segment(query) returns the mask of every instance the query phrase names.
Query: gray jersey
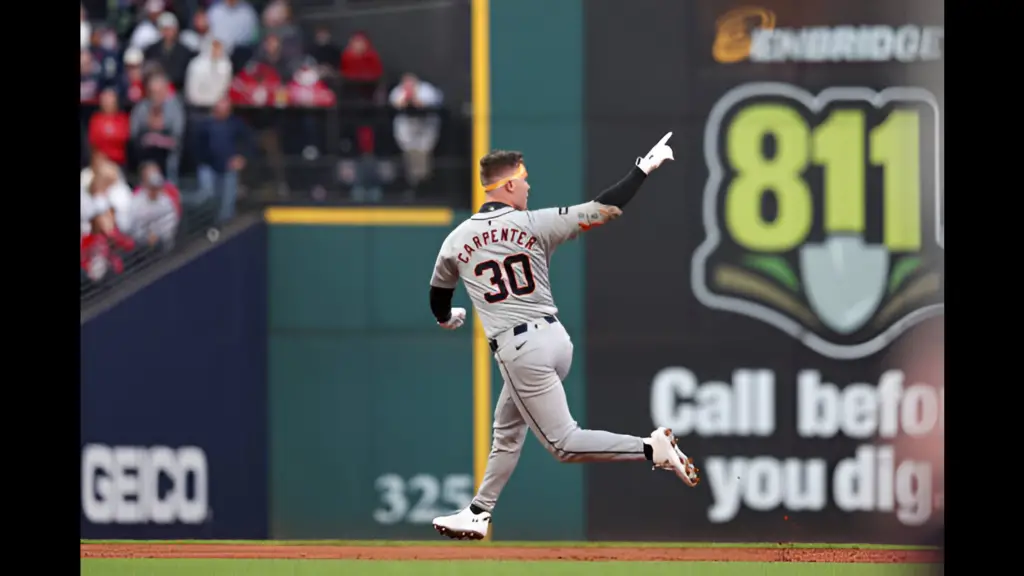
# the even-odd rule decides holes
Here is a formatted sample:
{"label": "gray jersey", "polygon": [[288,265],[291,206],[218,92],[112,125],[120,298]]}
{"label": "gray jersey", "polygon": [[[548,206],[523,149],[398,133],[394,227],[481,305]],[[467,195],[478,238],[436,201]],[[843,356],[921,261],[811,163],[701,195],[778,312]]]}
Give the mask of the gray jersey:
{"label": "gray jersey", "polygon": [[461,278],[484,328],[487,338],[492,338],[517,325],[545,315],[556,315],[558,311],[552,295],[549,274],[550,257],[557,246],[576,237],[579,233],[614,217],[602,203],[588,202],[576,206],[527,211],[521,211],[508,207],[478,213],[463,222],[448,235],[439,252],[432,275],[431,287],[454,289]]}

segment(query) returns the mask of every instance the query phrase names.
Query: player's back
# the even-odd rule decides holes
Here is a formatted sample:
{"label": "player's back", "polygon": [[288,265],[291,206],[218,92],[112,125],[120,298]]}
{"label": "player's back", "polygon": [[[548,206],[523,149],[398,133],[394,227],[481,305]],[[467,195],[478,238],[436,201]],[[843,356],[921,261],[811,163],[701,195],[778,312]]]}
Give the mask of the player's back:
{"label": "player's back", "polygon": [[550,249],[544,238],[537,235],[533,213],[506,207],[494,211],[475,214],[460,224],[447,238],[442,253],[449,261],[455,265],[489,338],[517,325],[542,316],[558,314],[551,291],[549,276]]}

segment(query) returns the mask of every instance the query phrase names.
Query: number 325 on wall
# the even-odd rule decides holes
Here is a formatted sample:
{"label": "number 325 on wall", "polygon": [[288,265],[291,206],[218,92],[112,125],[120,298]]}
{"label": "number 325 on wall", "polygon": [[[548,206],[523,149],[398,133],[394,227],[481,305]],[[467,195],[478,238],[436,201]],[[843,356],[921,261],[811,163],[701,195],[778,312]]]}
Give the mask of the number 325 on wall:
{"label": "number 325 on wall", "polygon": [[439,477],[428,474],[417,474],[407,479],[397,474],[384,474],[376,479],[375,484],[379,499],[379,503],[373,514],[374,520],[380,524],[391,525],[403,523],[414,524],[428,524],[437,516],[452,513],[469,505],[473,496],[473,478],[467,474],[456,474]]}

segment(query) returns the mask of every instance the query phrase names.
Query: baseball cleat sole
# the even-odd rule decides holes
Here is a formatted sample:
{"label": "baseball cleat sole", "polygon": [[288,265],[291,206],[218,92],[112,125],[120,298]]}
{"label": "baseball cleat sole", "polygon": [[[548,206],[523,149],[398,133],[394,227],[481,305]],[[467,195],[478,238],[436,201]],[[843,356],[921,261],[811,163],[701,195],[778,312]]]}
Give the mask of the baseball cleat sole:
{"label": "baseball cleat sole", "polygon": [[438,533],[449,538],[457,540],[481,540],[485,537],[477,532],[469,531],[462,531],[452,530],[445,527],[434,524],[433,526]]}

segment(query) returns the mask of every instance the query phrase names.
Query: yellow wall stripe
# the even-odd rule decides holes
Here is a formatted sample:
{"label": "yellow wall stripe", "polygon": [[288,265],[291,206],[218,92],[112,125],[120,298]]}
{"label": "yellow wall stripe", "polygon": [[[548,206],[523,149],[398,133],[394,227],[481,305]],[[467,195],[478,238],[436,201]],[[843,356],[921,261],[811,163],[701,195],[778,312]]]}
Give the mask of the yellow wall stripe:
{"label": "yellow wall stripe", "polygon": [[453,221],[453,211],[449,208],[432,208],[348,207],[343,208],[327,207],[271,207],[264,210],[264,220],[272,224],[318,225],[357,225],[380,226],[449,226]]}
{"label": "yellow wall stripe", "polygon": [[[473,114],[473,161],[471,165],[471,188],[473,192],[473,210],[477,211],[484,202],[485,193],[479,181],[477,161],[488,153],[491,145],[490,74],[490,0],[472,0],[472,92]],[[473,463],[475,486],[479,488],[485,471],[491,443],[491,353],[479,318],[474,314],[473,331]]]}

